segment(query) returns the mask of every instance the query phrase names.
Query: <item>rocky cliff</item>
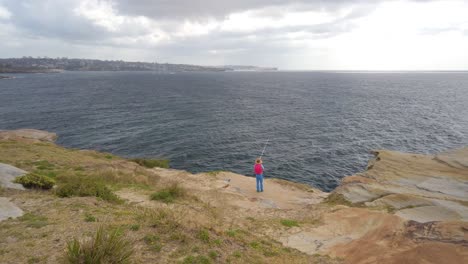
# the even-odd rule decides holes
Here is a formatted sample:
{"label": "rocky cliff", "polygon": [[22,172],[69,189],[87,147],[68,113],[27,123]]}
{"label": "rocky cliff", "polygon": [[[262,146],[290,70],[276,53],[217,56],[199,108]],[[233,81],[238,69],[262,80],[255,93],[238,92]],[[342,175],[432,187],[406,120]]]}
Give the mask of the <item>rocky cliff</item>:
{"label": "rocky cliff", "polygon": [[[135,252],[132,261],[136,263],[350,263],[468,263],[468,225],[467,220],[468,148],[431,156],[384,151],[377,151],[366,172],[344,178],[341,185],[330,194],[309,186],[276,179],[266,179],[264,193],[256,193],[254,178],[221,171],[193,174],[184,171],[159,168],[146,168],[128,160],[109,154],[83,150],[69,150],[53,144],[56,134],[34,130],[0,131],[0,184],[4,185],[0,193],[0,209],[11,212],[0,224],[0,263],[13,263],[33,261],[48,263],[63,262],[67,241],[87,234],[101,225],[119,227],[133,243]],[[28,172],[32,172],[54,178],[59,188],[73,179],[98,179],[109,187],[124,203],[110,203],[98,197],[81,197],[59,198],[55,191],[23,190],[10,182],[13,178]],[[150,198],[172,189],[175,183],[183,194],[172,202]]]}

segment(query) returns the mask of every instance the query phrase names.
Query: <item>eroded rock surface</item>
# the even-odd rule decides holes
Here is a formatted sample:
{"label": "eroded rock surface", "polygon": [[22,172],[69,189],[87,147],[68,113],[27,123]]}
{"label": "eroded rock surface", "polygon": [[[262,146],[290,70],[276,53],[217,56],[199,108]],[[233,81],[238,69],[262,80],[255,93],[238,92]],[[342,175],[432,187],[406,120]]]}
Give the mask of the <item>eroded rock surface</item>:
{"label": "eroded rock surface", "polygon": [[23,215],[23,211],[13,203],[7,198],[3,197],[0,197],[0,221],[2,221],[9,218],[15,218]]}
{"label": "eroded rock surface", "polygon": [[468,148],[444,153],[433,156],[410,154],[388,151],[375,151],[375,157],[369,164],[367,171],[343,179],[342,184],[333,193],[344,195],[345,199],[353,203],[364,204],[369,207],[387,207],[391,210],[395,210],[396,215],[408,220],[412,220],[420,222],[459,220],[468,222]]}
{"label": "eroded rock surface", "polygon": [[0,140],[19,140],[35,142],[53,142],[57,139],[57,135],[55,133],[51,133],[46,131],[31,129],[20,129],[18,130],[0,131]]}
{"label": "eroded rock surface", "polygon": [[0,163],[0,186],[7,188],[13,189],[24,190],[24,187],[20,184],[15,183],[13,182],[15,178],[23,175],[27,173],[26,171],[20,169],[10,165],[6,164]]}

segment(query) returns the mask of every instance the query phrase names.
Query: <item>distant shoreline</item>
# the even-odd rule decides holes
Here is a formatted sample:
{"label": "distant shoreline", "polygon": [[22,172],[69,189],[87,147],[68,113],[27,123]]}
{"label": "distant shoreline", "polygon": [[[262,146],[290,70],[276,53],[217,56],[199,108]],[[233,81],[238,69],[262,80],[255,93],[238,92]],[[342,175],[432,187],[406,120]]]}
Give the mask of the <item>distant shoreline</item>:
{"label": "distant shoreline", "polygon": [[241,65],[207,66],[184,64],[161,63],[153,62],[130,62],[119,60],[70,59],[68,58],[40,58],[25,57],[21,58],[10,58],[0,59],[0,73],[50,73],[66,71],[144,71],[162,73],[197,72],[226,72],[242,70],[253,71],[276,71],[278,68],[270,67],[264,67]]}

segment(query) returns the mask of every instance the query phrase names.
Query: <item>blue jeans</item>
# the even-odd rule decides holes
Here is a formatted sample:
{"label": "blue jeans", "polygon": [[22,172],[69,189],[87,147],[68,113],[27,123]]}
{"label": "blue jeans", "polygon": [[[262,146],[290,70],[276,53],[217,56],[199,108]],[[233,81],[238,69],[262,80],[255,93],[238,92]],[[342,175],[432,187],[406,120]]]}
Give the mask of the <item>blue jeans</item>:
{"label": "blue jeans", "polygon": [[263,174],[256,174],[256,186],[257,192],[263,192]]}

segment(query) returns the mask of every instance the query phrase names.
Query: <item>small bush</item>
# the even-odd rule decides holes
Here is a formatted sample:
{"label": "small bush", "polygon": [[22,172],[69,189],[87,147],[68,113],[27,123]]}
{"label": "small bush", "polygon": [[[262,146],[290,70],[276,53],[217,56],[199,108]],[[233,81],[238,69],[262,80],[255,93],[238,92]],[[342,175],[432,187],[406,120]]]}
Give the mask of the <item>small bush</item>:
{"label": "small bush", "polygon": [[166,203],[170,203],[174,202],[175,199],[182,197],[185,195],[186,191],[176,183],[174,183],[168,187],[161,190],[155,193],[154,193],[150,196],[151,200],[156,200],[161,201]]}
{"label": "small bush", "polygon": [[170,161],[166,159],[146,159],[138,158],[130,160],[140,165],[149,168],[153,168],[157,167],[164,168],[169,168],[169,163]]}
{"label": "small bush", "polygon": [[297,221],[288,219],[284,219],[280,221],[282,225],[286,226],[287,227],[298,227],[299,225]]}
{"label": "small bush", "polygon": [[52,179],[48,177],[41,175],[33,173],[30,173],[16,178],[13,182],[21,184],[26,188],[27,188],[48,189],[50,189],[55,185],[55,181]]}
{"label": "small bush", "polygon": [[111,264],[124,263],[129,263],[134,250],[131,242],[125,239],[118,230],[108,232],[101,226],[97,231],[94,237],[88,240],[81,240],[75,239],[67,243],[67,258],[68,262],[73,264],[92,263],[107,263]]}
{"label": "small bush", "polygon": [[87,177],[83,177],[75,176],[62,179],[60,179],[63,183],[59,183],[55,193],[60,197],[67,197],[78,196],[82,197],[89,196],[93,196],[98,197],[106,201],[113,202],[122,202],[105,184],[94,179]]}

